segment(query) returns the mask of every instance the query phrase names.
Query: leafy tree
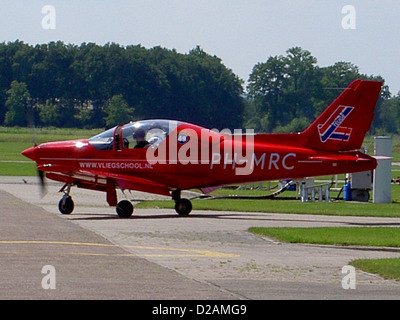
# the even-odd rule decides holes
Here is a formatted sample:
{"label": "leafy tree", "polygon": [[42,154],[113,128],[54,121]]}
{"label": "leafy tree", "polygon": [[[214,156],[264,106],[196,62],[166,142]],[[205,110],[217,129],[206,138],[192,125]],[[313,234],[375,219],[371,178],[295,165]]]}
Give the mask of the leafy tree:
{"label": "leafy tree", "polygon": [[5,117],[4,124],[7,126],[27,126],[27,103],[30,98],[30,95],[28,91],[25,83],[16,81],[12,81],[10,89],[6,92],[8,97],[6,101],[5,105],[8,111],[6,112]]}
{"label": "leafy tree", "polygon": [[400,95],[398,95],[389,99],[383,97],[380,104],[378,104],[378,112],[377,112],[374,120],[372,129],[375,133],[380,134],[400,134]]}
{"label": "leafy tree", "polygon": [[307,128],[310,124],[310,120],[304,117],[299,117],[301,118],[294,118],[290,123],[285,126],[279,126],[274,129],[274,132],[279,133],[287,133],[300,132]]}
{"label": "leafy tree", "polygon": [[60,106],[56,104],[51,103],[48,99],[45,104],[40,104],[37,106],[39,113],[40,123],[46,126],[61,126],[62,122],[62,116],[60,108]]}
{"label": "leafy tree", "polygon": [[122,95],[115,95],[109,99],[106,105],[105,109],[106,117],[105,119],[107,127],[112,127],[116,125],[126,123],[130,121],[133,117],[134,109],[128,106],[127,102],[124,99]]}
{"label": "leafy tree", "polygon": [[94,128],[96,127],[94,121],[94,110],[93,105],[89,102],[91,101],[86,101],[86,102],[79,106],[77,111],[74,117],[79,125],[80,127],[89,128]]}
{"label": "leafy tree", "polygon": [[274,128],[279,120],[279,114],[282,113],[283,99],[284,89],[287,85],[286,65],[283,57],[281,56],[269,57],[266,62],[256,64],[249,78],[248,92],[250,97],[255,101],[258,106],[257,109],[262,118],[266,115],[267,121],[263,121],[267,126],[263,126],[262,130],[270,131]]}
{"label": "leafy tree", "polygon": [[288,85],[286,95],[285,93],[287,110],[290,114],[288,120],[298,117],[303,117],[310,118],[314,117],[315,111],[312,99],[318,96],[319,86],[318,69],[316,68],[317,60],[310,52],[299,47],[289,48],[286,52],[288,54],[284,59],[286,65],[286,69],[288,81]]}
{"label": "leafy tree", "polygon": [[347,62],[339,61],[332,65],[324,68],[320,68],[321,76],[322,93],[320,96],[320,100],[316,102],[315,109],[315,116],[321,113],[337,96],[337,95],[353,81],[358,78],[365,78],[366,76],[360,74],[358,67],[351,63]]}
{"label": "leafy tree", "polygon": [[232,70],[226,68],[218,57],[209,55],[198,46],[190,51],[185,60],[188,72],[185,77],[187,79],[186,88],[188,89],[184,100],[187,105],[187,116],[185,120],[193,120],[199,124],[208,127],[222,129],[227,128],[231,129],[240,128],[242,124],[243,103],[241,95],[243,92],[241,80],[233,74]]}

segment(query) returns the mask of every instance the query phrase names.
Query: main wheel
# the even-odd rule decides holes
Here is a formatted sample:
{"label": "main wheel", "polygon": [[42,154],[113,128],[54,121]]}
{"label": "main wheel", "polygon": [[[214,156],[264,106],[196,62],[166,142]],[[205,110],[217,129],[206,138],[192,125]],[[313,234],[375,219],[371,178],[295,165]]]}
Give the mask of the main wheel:
{"label": "main wheel", "polygon": [[60,213],[65,214],[70,214],[73,212],[74,208],[74,203],[71,197],[66,195],[59,201],[59,203],[58,205]]}
{"label": "main wheel", "polygon": [[129,218],[132,216],[134,208],[130,201],[126,200],[123,200],[119,202],[116,207],[116,211],[119,217],[124,218]]}
{"label": "main wheel", "polygon": [[190,200],[182,198],[183,199],[180,199],[176,200],[175,205],[175,211],[181,216],[187,216],[192,210],[192,205],[190,201]]}

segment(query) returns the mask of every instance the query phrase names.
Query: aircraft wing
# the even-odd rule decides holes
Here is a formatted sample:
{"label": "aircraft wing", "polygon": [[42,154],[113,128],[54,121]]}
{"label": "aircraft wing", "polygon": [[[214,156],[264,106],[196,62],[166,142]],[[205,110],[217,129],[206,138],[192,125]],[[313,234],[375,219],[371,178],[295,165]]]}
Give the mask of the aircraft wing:
{"label": "aircraft wing", "polygon": [[109,181],[115,181],[115,183],[120,189],[124,190],[126,189],[152,193],[168,196],[170,196],[170,189],[166,186],[148,179],[146,179],[130,175],[105,172],[104,171],[88,170],[81,170],[74,172],[60,172],[62,168],[56,168],[52,167],[51,169],[38,167],[39,170],[47,171],[46,176],[50,179],[66,183],[75,184],[79,187],[89,189],[101,191],[107,191]]}

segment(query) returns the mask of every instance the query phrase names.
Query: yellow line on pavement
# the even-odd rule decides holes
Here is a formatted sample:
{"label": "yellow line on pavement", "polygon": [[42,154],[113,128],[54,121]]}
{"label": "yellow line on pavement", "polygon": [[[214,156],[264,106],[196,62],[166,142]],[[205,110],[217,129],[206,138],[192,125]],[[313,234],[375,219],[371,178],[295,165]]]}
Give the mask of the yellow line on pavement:
{"label": "yellow line on pavement", "polygon": [[131,256],[152,257],[197,257],[220,258],[236,258],[241,255],[207,250],[187,249],[164,247],[141,246],[131,245],[125,245],[105,244],[99,243],[77,242],[56,241],[34,240],[0,240],[0,244],[33,244],[56,245],[84,246],[103,247],[116,247],[128,249],[132,249],[167,252],[168,251],[177,252],[176,254],[172,253],[166,254],[161,253],[153,254],[146,253],[132,254],[119,254],[97,253],[76,253],[74,254],[98,256],[104,255],[111,256]]}

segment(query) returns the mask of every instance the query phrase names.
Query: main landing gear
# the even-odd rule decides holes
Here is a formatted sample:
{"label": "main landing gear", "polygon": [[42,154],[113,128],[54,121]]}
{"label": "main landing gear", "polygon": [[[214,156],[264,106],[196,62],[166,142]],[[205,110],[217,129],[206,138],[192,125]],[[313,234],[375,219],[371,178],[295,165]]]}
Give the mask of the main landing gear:
{"label": "main landing gear", "polygon": [[192,205],[190,200],[183,198],[181,198],[181,189],[180,191],[179,189],[172,192],[172,199],[175,200],[175,211],[181,216],[185,216],[189,215],[192,210]]}
{"label": "main landing gear", "polygon": [[123,200],[119,202],[118,203],[116,207],[116,211],[119,217],[124,218],[129,218],[132,216],[134,209],[134,208],[131,202],[127,200]]}

